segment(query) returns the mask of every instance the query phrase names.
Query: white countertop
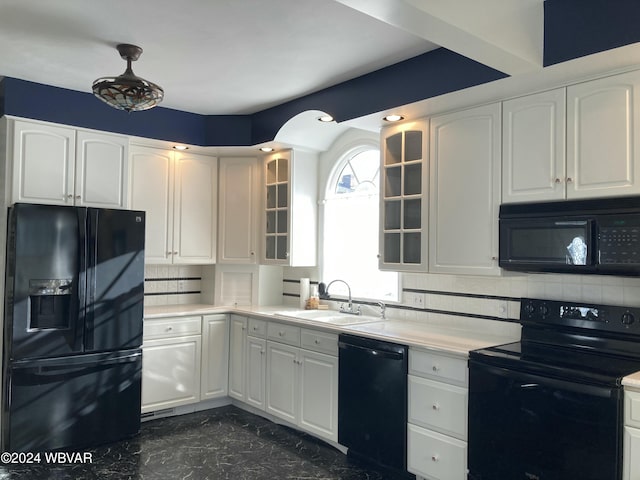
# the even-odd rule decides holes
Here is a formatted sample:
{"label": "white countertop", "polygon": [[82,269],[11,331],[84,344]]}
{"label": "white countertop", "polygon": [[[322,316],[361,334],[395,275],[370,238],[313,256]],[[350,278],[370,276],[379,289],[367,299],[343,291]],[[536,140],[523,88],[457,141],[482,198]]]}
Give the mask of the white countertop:
{"label": "white countertop", "polygon": [[640,372],[637,372],[633,374],[628,376],[623,379],[622,383],[625,387],[629,387],[633,388],[640,389]]}
{"label": "white countertop", "polygon": [[[145,307],[145,318],[151,319],[155,318],[223,313],[233,313],[261,317],[267,320],[273,320],[340,333],[349,333],[405,344],[411,347],[418,347],[441,351],[466,357],[469,351],[494,345],[519,341],[519,335],[511,334],[504,335],[488,334],[484,330],[483,320],[478,320],[476,328],[450,328],[421,321],[410,321],[397,319],[383,320],[371,317],[373,323],[363,323],[352,325],[335,325],[317,321],[290,317],[301,309],[285,306],[258,307],[246,306],[237,307],[205,305],[199,305],[177,305]],[[286,317],[280,313],[287,313]]]}

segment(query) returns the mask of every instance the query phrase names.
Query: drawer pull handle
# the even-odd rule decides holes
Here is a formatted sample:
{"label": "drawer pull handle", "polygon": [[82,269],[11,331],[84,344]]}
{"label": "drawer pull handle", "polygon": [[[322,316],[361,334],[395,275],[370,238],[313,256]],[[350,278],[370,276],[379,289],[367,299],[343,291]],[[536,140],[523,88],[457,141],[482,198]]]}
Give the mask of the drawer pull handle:
{"label": "drawer pull handle", "polygon": [[282,337],[284,336],[284,332],[283,331],[279,331],[279,336]]}
{"label": "drawer pull handle", "polygon": [[171,332],[173,330],[172,326],[168,326],[166,329],[167,332]]}
{"label": "drawer pull handle", "polygon": [[436,411],[440,410],[440,405],[438,403],[434,403],[432,406],[432,408],[435,412]]}
{"label": "drawer pull handle", "polygon": [[432,368],[433,372],[439,372],[441,368],[440,367],[439,365],[433,365]]}
{"label": "drawer pull handle", "polygon": [[438,462],[440,457],[439,456],[438,454],[435,454],[431,456],[431,460],[434,462]]}
{"label": "drawer pull handle", "polygon": [[320,344],[320,341],[317,339],[315,339],[314,342],[317,346],[318,345]]}

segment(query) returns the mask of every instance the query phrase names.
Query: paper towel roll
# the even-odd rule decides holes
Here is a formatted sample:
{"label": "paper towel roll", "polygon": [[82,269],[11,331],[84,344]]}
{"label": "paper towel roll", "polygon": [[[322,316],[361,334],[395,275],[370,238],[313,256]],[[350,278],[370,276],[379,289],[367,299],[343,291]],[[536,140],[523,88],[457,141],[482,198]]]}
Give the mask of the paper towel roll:
{"label": "paper towel roll", "polygon": [[307,301],[309,297],[310,285],[310,278],[301,278],[300,281],[300,309],[304,309]]}

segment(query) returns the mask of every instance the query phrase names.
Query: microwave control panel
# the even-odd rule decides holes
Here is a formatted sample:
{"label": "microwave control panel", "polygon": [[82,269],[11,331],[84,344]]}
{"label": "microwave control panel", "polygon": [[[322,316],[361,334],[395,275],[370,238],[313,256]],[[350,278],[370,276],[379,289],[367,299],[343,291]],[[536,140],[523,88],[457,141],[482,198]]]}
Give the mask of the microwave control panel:
{"label": "microwave control panel", "polygon": [[624,215],[619,217],[614,215],[612,218],[600,218],[598,224],[598,251],[600,264],[640,264],[640,215]]}

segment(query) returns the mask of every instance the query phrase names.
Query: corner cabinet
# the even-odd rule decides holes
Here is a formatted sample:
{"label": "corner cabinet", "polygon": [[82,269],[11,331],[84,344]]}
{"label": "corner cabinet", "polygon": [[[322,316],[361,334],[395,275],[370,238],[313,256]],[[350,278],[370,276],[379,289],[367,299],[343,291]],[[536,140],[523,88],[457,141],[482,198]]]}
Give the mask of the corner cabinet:
{"label": "corner cabinet", "polygon": [[317,262],[316,258],[317,228],[317,175],[318,163],[316,154],[303,151],[284,150],[265,157],[263,163],[263,229],[261,258],[263,264],[275,264],[291,266],[315,266]]}
{"label": "corner cabinet", "polygon": [[417,121],[387,128],[382,131],[381,136],[382,150],[381,154],[380,211],[379,268],[383,270],[404,271],[427,271],[428,195],[427,190],[429,174],[427,157],[428,151],[428,121]]}
{"label": "corner cabinet", "polygon": [[152,264],[213,264],[216,258],[217,194],[217,158],[144,146],[132,146],[130,150],[131,176],[131,208],[135,210],[144,210],[146,214],[145,262]]}
{"label": "corner cabinet", "polygon": [[127,208],[128,158],[129,141],[126,136],[98,132],[87,130],[77,130],[69,127],[21,120],[12,120],[10,124],[13,132],[11,147],[13,154],[12,164],[11,203],[18,202],[64,205],[87,206],[105,208]]}
{"label": "corner cabinet", "polygon": [[430,205],[429,271],[433,273],[500,275],[497,259],[498,253],[498,214],[501,190],[501,104],[491,104],[431,118],[430,132],[430,166],[431,170]]}
{"label": "corner cabinet", "polygon": [[219,158],[219,212],[218,263],[237,264],[257,264],[256,246],[258,215],[257,211],[258,201],[257,191],[259,187],[258,178],[259,174],[257,158],[253,157],[246,158]]}

